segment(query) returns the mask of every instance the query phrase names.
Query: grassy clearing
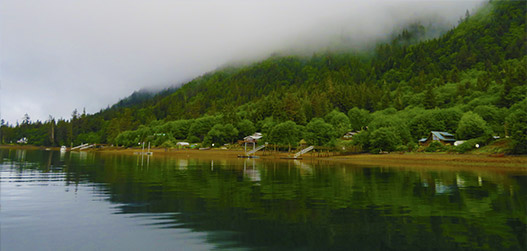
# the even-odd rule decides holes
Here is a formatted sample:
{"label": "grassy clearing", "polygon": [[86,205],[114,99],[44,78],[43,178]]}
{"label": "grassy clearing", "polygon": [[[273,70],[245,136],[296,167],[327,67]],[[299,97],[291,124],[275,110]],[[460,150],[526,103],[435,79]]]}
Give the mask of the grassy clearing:
{"label": "grassy clearing", "polygon": [[472,154],[505,154],[511,152],[513,147],[513,142],[509,139],[499,139],[486,146],[471,151]]}

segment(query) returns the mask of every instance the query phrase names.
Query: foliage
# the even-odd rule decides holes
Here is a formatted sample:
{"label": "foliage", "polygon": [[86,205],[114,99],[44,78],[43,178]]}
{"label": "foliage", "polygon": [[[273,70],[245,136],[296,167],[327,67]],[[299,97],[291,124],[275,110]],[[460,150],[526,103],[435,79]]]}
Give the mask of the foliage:
{"label": "foliage", "polygon": [[[170,134],[173,138],[178,139],[186,139],[189,134],[191,125],[193,125],[194,120],[177,120],[175,121],[170,121],[160,126],[154,127],[154,131],[158,133],[166,133]],[[199,130],[196,128],[194,128],[194,130]]]}
{"label": "foliage", "polygon": [[453,132],[457,130],[458,124],[463,114],[461,110],[457,108],[450,108],[448,109],[419,110],[418,114],[410,120],[410,124],[409,127],[413,135],[417,136],[415,139],[425,137],[432,131],[442,131]]}
{"label": "foliage", "polygon": [[258,121],[257,126],[261,132],[267,135],[269,134],[276,124],[272,117],[266,117],[264,120]]}
{"label": "foliage", "polygon": [[381,127],[371,133],[369,138],[370,142],[370,146],[371,152],[376,153],[383,151],[392,151],[396,150],[397,146],[403,143],[399,136],[398,136],[394,127]]}
{"label": "foliage", "polygon": [[215,124],[207,134],[204,140],[205,145],[209,145],[213,143],[217,145],[222,145],[226,143],[232,143],[238,136],[238,130],[231,124],[221,125],[223,124]]}
{"label": "foliage", "polygon": [[306,130],[304,135],[304,139],[306,140],[308,144],[313,145],[322,146],[330,144],[333,139],[337,137],[336,131],[332,125],[325,122],[320,118],[315,118],[309,122],[306,126]]}
{"label": "foliage", "polygon": [[238,121],[237,127],[239,134],[238,133],[238,138],[240,139],[246,136],[254,134],[256,131],[256,127],[255,129],[254,123],[247,119],[244,119],[239,122]]}
{"label": "foliage", "polygon": [[189,132],[188,137],[194,136],[195,137],[200,139],[200,141],[204,139],[204,138],[213,127],[218,121],[218,117],[209,116],[205,116],[194,120],[189,129]]}
{"label": "foliage", "polygon": [[456,149],[453,149],[457,152],[461,153],[465,153],[471,150],[476,149],[476,145],[483,146],[483,145],[485,141],[481,138],[474,138],[476,139],[471,139],[466,141],[462,144],[454,148]]}
{"label": "foliage", "polygon": [[336,110],[333,110],[324,117],[325,121],[326,121],[334,127],[338,136],[342,136],[349,131],[350,125],[350,121],[347,115],[343,113]]}
{"label": "foliage", "polygon": [[90,133],[85,133],[79,134],[74,142],[74,144],[80,144],[86,142],[100,142],[99,136],[98,133],[94,132],[88,132]]}
{"label": "foliage", "polygon": [[425,152],[439,152],[447,150],[447,147],[445,146],[441,143],[437,141],[433,141],[425,148]]}
{"label": "foliage", "polygon": [[489,138],[492,136],[492,132],[490,128],[482,118],[478,115],[472,112],[466,112],[460,120],[458,128],[456,132],[457,137],[461,139],[471,139],[481,137],[485,138]]}
{"label": "foliage", "polygon": [[347,140],[337,140],[335,144],[336,149],[341,152],[344,153],[358,153],[362,152],[362,148],[353,141]]}
{"label": "foliage", "polygon": [[404,118],[399,114],[385,115],[385,113],[379,112],[372,115],[373,119],[369,124],[368,128],[372,133],[381,128],[389,128],[401,142],[400,143],[406,144],[411,141],[412,141],[412,137],[409,129],[406,123]]}
{"label": "foliage", "polygon": [[527,111],[522,109],[518,109],[513,112],[506,118],[506,122],[510,135],[514,141],[514,145],[513,152],[519,154],[527,154]]}
{"label": "foliage", "polygon": [[408,142],[407,146],[406,144],[406,149],[403,151],[405,151],[411,152],[416,150],[420,147],[419,146],[417,143],[413,142]]}
{"label": "foliage", "polygon": [[160,146],[160,147],[167,148],[172,148],[176,147],[176,145],[173,141],[169,139],[169,140],[164,141]]}
{"label": "foliage", "polygon": [[366,150],[370,149],[370,132],[368,131],[361,131],[360,133],[356,134],[353,138],[353,144],[358,146],[365,151],[368,151]]}
{"label": "foliage", "polygon": [[303,127],[298,125],[292,121],[288,121],[275,125],[270,133],[268,138],[270,142],[274,144],[283,145],[296,146],[302,137]]}
{"label": "foliage", "polygon": [[504,122],[507,115],[507,110],[502,108],[498,108],[492,105],[480,105],[474,108],[473,112],[479,115],[488,124],[491,129],[495,134],[504,135]]}
{"label": "foliage", "polygon": [[353,130],[358,131],[362,129],[370,122],[369,111],[355,107],[348,111],[348,116],[350,121],[350,125]]}

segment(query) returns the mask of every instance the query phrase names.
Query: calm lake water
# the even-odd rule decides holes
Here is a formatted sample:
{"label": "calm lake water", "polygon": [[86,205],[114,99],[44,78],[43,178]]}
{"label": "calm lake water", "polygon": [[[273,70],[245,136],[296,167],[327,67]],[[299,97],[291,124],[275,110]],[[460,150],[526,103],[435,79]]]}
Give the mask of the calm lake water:
{"label": "calm lake water", "polygon": [[184,159],[166,156],[148,157],[91,153],[13,150],[2,149],[0,164],[0,250],[207,250],[216,249],[239,250],[326,250],[331,249],[354,250],[526,250],[527,194],[527,174],[499,173],[481,170],[459,172],[415,169],[368,168],[348,165],[292,161],[277,162],[255,159]]}

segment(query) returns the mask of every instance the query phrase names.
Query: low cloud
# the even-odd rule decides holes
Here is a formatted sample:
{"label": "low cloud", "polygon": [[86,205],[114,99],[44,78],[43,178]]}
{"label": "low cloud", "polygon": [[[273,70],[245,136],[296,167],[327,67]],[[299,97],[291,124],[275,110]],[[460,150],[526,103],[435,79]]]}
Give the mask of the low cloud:
{"label": "low cloud", "polygon": [[396,29],[416,20],[431,20],[453,27],[464,13],[481,5],[482,1],[397,1],[393,0],[353,1],[331,0],[327,1],[273,0],[268,1],[246,0],[149,0],[107,0],[37,0],[33,1],[5,0],[0,3],[0,109],[2,117],[11,123],[21,120],[25,112],[34,120],[46,120],[50,114],[57,118],[69,118],[73,110],[86,108],[89,113],[96,112],[141,88],[157,88],[178,84],[231,62],[250,62],[264,58],[275,52],[307,53],[336,46],[360,47],[385,38]]}

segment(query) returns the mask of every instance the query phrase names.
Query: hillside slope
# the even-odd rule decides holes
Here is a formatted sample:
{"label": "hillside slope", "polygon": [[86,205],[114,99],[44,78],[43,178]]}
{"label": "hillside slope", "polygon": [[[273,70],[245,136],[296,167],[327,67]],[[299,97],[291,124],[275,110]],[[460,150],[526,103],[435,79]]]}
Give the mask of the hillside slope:
{"label": "hillside slope", "polygon": [[[3,141],[11,141],[33,132],[33,143],[48,145],[87,142],[118,143],[118,136],[125,133],[120,139],[131,137],[128,141],[142,140],[161,130],[168,131],[170,121],[178,120],[187,128],[181,132],[170,132],[171,140],[179,139],[204,140],[215,124],[231,125],[237,132],[221,140],[226,142],[235,140],[251,130],[245,130],[239,123],[251,123],[255,130],[264,131],[271,139],[271,131],[276,125],[290,121],[299,126],[307,126],[301,131],[309,131],[308,125],[317,118],[324,118],[333,128],[335,135],[327,135],[325,145],[344,131],[369,126],[375,129],[396,128],[394,145],[406,145],[423,136],[431,130],[448,130],[456,134],[463,116],[470,112],[474,113],[487,124],[479,134],[457,134],[458,137],[478,138],[484,134],[511,135],[515,133],[506,122],[523,121],[523,115],[515,113],[525,107],[527,70],[525,21],[526,5],[521,1],[493,1],[473,15],[464,17],[458,26],[438,38],[411,44],[417,34],[415,30],[406,30],[389,43],[378,45],[373,53],[343,52],[320,52],[308,58],[293,56],[276,56],[245,67],[222,69],[195,79],[176,90],[168,90],[152,97],[140,95],[93,115],[74,115],[70,121],[24,123],[17,128],[3,127]],[[372,149],[379,144],[367,139],[363,147]],[[199,132],[190,130],[206,120]],[[138,134],[130,133],[142,126],[146,131]],[[424,121],[422,116],[437,117],[434,121]],[[389,122],[403,120],[404,126]],[[49,128],[57,126],[52,138]],[[357,119],[358,114],[366,114],[364,120]],[[334,116],[340,117],[342,122],[335,122]],[[227,128],[216,128],[219,134]],[[341,115],[347,115],[348,123]]]}

